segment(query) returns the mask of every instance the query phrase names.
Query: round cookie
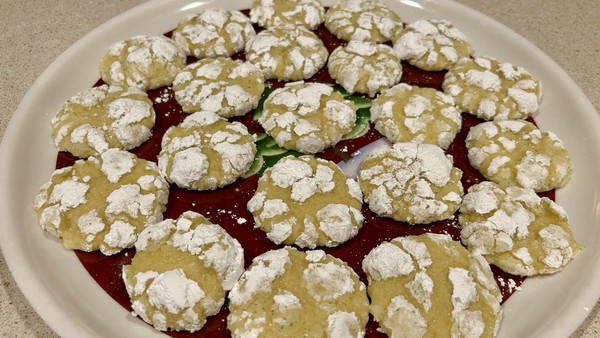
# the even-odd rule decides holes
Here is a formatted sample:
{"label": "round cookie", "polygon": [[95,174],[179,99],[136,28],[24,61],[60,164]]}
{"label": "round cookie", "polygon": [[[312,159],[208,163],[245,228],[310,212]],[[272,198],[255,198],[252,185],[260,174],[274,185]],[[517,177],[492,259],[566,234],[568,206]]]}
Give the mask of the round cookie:
{"label": "round cookie", "polygon": [[245,126],[238,122],[229,122],[225,119],[211,112],[198,112],[188,116],[181,124],[169,128],[164,134],[161,144],[161,151],[158,157],[158,167],[165,178],[180,187],[192,190],[214,190],[232,183],[245,174],[253,162],[256,151],[254,136],[250,134]]}
{"label": "round cookie", "polygon": [[370,311],[382,331],[391,337],[493,337],[497,333],[502,316],[500,303],[502,296],[488,264],[481,255],[470,252],[448,235],[426,233],[419,236],[399,237],[375,247],[363,260],[362,267],[368,277],[368,292],[371,300]]}
{"label": "round cookie", "polygon": [[402,75],[402,68],[399,60],[393,52],[392,48],[386,45],[369,43],[369,42],[351,41],[345,46],[340,46],[333,51],[328,62],[328,69],[330,76],[346,90],[351,93],[356,92],[366,94],[372,97],[377,93],[389,88],[399,82]]}
{"label": "round cookie", "polygon": [[515,66],[509,63],[502,63],[492,57],[478,57],[474,58],[464,58],[458,61],[446,74],[442,84],[443,90],[454,98],[458,106],[464,111],[486,120],[523,119],[531,116],[538,111],[542,95],[540,82],[532,78],[531,74],[521,67]]}
{"label": "round cookie", "polygon": [[550,132],[542,132],[531,122],[506,120],[507,121],[491,121],[479,124],[471,128],[465,140],[470,164],[481,172],[484,177],[497,183],[502,187],[513,186],[518,186],[541,192],[564,186],[569,181],[572,171],[572,165],[567,151],[556,135]]}
{"label": "round cookie", "polygon": [[98,156],[76,161],[74,165],[56,170],[49,181],[41,187],[34,200],[34,208],[37,213],[42,229],[61,239],[65,248],[90,252],[99,250],[106,255],[111,255],[133,246],[139,233],[150,224],[161,221],[165,210],[169,192],[169,186],[154,163],[138,158],[133,154],[122,150],[110,149]]}
{"label": "round cookie", "polygon": [[244,14],[239,11],[233,10],[229,11],[222,9],[207,9],[200,13],[188,16],[178,24],[177,28],[173,31],[172,38],[180,48],[184,50],[187,54],[200,59],[208,57],[226,56],[230,56],[244,50],[247,44],[255,37],[256,33],[249,19]]}
{"label": "round cookie", "polygon": [[283,25],[302,26],[313,31],[324,21],[325,9],[318,0],[254,0],[249,14],[251,22],[257,24],[262,27],[267,28],[275,26]]}
{"label": "round cookie", "polygon": [[352,101],[345,100],[339,92],[334,91],[332,87],[321,83],[297,83],[289,84],[272,92],[264,102],[262,115],[259,117],[258,121],[268,134],[272,136],[280,147],[305,153],[316,153],[334,145],[341,140],[343,136],[352,130],[356,121],[356,107]]}
{"label": "round cookie", "polygon": [[346,177],[339,167],[330,161],[306,155],[298,158],[291,156],[284,157],[273,166],[267,169],[259,180],[256,192],[247,205],[249,211],[254,215],[255,227],[266,232],[269,239],[277,244],[294,244],[302,248],[314,248],[318,246],[336,247],[354,237],[362,226],[363,218],[361,212],[362,194],[356,181]]}
{"label": "round cookie", "polygon": [[394,51],[401,60],[405,60],[410,64],[427,71],[436,71],[447,70],[456,64],[460,59],[471,56],[473,50],[463,33],[459,30],[451,23],[445,20],[433,20],[419,20],[409,24],[405,28],[394,42]]}
{"label": "round cookie", "polygon": [[52,137],[59,151],[66,151],[78,157],[83,158],[99,154],[110,148],[129,150],[138,146],[151,137],[151,130],[155,123],[155,113],[152,103],[145,92],[133,87],[126,88],[118,86],[102,85],[82,91],[65,102],[59,109],[51,121],[52,125]]}
{"label": "round cookie", "polygon": [[246,50],[246,57],[247,61],[256,65],[262,70],[265,79],[275,79],[285,81],[296,81],[310,78],[325,65],[328,56],[328,52],[323,43],[318,36],[304,27],[284,25],[272,27],[259,33]]}
{"label": "round cookie", "polygon": [[355,40],[360,41],[368,41],[376,43],[383,43],[392,40],[402,29],[403,23],[399,16],[385,5],[377,1],[371,0],[340,0],[327,11],[325,17],[325,26],[329,31],[340,39],[347,41]]}
{"label": "round cookie", "polygon": [[320,250],[301,252],[289,246],[281,249],[269,251],[255,258],[228,295],[229,305],[228,327],[234,337],[364,337],[367,320],[369,303],[364,285],[359,279],[356,273],[342,261]]}
{"label": "round cookie", "polygon": [[108,84],[129,87],[135,87],[145,91],[171,85],[175,77],[186,65],[186,53],[170,39],[164,36],[152,36],[140,35],[112,44],[102,59],[100,65],[101,79]]}
{"label": "round cookie", "polygon": [[212,223],[196,212],[186,211],[176,219],[168,219],[148,227],[141,233],[135,245],[137,251],[130,264],[123,266],[122,277],[131,301],[133,312],[158,330],[164,331],[168,329],[194,332],[202,328],[208,317],[219,312],[225,300],[225,292],[231,289],[244,270],[244,252],[239,242],[218,225]]}
{"label": "round cookie", "polygon": [[409,142],[434,144],[444,149],[448,148],[461,128],[462,122],[461,114],[451,97],[432,88],[422,88],[401,83],[385,91],[374,100],[370,109],[371,119],[375,128],[391,142]]}
{"label": "round cookie", "polygon": [[434,145],[428,144],[406,143],[396,143],[390,148],[383,147],[373,150],[362,164],[359,173],[359,183],[369,207],[373,212],[382,217],[389,217],[395,220],[412,224],[426,224],[445,219],[450,219],[459,208],[463,194],[463,190],[461,182],[462,171],[452,165],[452,157],[445,155],[442,149]]}
{"label": "round cookie", "polygon": [[545,197],[540,198],[533,190],[513,186],[503,189],[493,182],[485,181],[469,188],[468,192],[464,197],[460,210],[459,221],[462,228],[461,239],[470,251],[483,255],[488,262],[511,274],[526,276],[553,273],[561,270],[582,249],[575,241],[569,226],[567,215],[562,207]]}
{"label": "round cookie", "polygon": [[173,87],[176,100],[181,105],[184,112],[191,113],[202,111],[212,112],[226,118],[243,115],[257,107],[264,89],[264,79],[261,70],[253,64],[227,58],[220,57],[203,59],[187,66],[177,75],[173,83]]}

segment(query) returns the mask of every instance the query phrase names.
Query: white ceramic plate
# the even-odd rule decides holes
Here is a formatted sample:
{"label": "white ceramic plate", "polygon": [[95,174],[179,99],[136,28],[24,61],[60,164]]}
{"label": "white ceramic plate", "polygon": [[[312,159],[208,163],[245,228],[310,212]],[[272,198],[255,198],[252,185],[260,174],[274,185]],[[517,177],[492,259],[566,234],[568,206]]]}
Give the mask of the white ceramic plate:
{"label": "white ceramic plate", "polygon": [[[42,318],[62,337],[100,336],[105,337],[158,336],[162,335],[132,316],[108,296],[88,274],[73,253],[64,249],[61,243],[40,231],[32,206],[33,197],[40,186],[49,179],[54,167],[56,152],[50,137],[50,118],[54,111],[69,97],[95,83],[99,77],[97,64],[110,43],[138,34],[160,34],[173,28],[184,16],[207,7],[249,8],[251,1],[221,0],[216,1],[156,0],[144,4],[118,16],[92,31],[62,54],[38,79],[21,102],[6,132],[0,151],[0,213],[3,217],[0,227],[0,243],[6,260],[19,287]],[[529,278],[504,306],[504,317],[499,337],[566,337],[576,329],[594,306],[600,294],[600,236],[599,207],[600,185],[596,178],[595,168],[600,168],[600,119],[596,111],[577,86],[549,57],[523,38],[506,27],[471,9],[447,0],[388,0],[388,4],[408,22],[423,18],[449,19],[464,32],[475,47],[477,55],[489,55],[524,67],[543,83],[544,95],[540,114],[536,119],[541,129],[554,131],[564,142],[576,167],[573,178],[567,187],[557,191],[557,200],[569,213],[575,237],[587,248],[560,273],[545,277]],[[334,1],[322,1],[328,6]]]}

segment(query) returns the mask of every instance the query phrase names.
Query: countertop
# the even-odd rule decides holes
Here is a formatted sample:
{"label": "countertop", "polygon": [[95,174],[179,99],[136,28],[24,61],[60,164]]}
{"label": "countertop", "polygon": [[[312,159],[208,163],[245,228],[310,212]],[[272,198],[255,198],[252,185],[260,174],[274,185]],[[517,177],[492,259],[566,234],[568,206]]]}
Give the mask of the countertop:
{"label": "countertop", "polygon": [[[72,0],[42,1],[1,0],[0,5],[0,42],[4,49],[0,55],[0,92],[4,103],[0,111],[0,137],[2,136],[17,106],[34,81],[55,58],[77,40],[96,27],[116,15],[145,1],[142,0],[118,0],[108,1]],[[600,111],[600,33],[600,0],[459,0],[459,2],[471,7],[499,21],[523,36],[542,50],[558,63],[577,83],[598,111]],[[4,257],[0,254],[0,337],[56,337],[55,333],[39,317],[19,290],[7,267]],[[598,303],[572,337],[600,337],[600,306]]]}

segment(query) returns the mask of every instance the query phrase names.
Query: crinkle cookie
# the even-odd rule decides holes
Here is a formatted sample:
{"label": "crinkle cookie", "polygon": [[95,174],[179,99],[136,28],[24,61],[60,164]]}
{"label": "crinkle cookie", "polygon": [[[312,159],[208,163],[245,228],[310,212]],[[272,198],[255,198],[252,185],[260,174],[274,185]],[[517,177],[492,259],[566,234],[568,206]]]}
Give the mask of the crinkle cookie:
{"label": "crinkle cookie", "polygon": [[392,218],[395,220],[412,224],[426,224],[445,219],[450,219],[459,208],[463,194],[463,190],[461,182],[462,171],[452,165],[452,157],[445,155],[442,149],[437,146],[429,144],[405,143],[396,143],[390,148],[384,147],[373,150],[362,164],[359,173],[359,183],[370,209],[379,216]]}
{"label": "crinkle cookie", "polygon": [[401,60],[405,60],[410,64],[427,71],[439,71],[449,69],[461,59],[465,57],[470,57],[473,52],[473,50],[463,33],[459,30],[451,23],[445,20],[419,20],[409,24],[405,28],[394,42],[394,51]]}
{"label": "crinkle cookie", "polygon": [[209,57],[226,56],[230,56],[244,50],[247,44],[255,37],[256,33],[249,19],[244,14],[239,11],[234,10],[230,11],[222,9],[207,9],[200,13],[188,16],[178,24],[172,35],[172,39],[189,55],[193,56],[199,59]]}
{"label": "crinkle cookie", "polygon": [[280,25],[287,25],[301,26],[314,31],[324,20],[325,10],[322,4],[317,0],[254,0],[250,12],[250,20],[262,27],[267,28]]}
{"label": "crinkle cookie", "polygon": [[346,134],[352,130],[356,121],[356,107],[353,102],[344,99],[342,95],[334,90],[331,86],[319,83],[291,83],[272,92],[265,101],[262,114],[258,120],[267,133],[273,137],[279,146],[304,153],[316,153],[336,144]]}
{"label": "crinkle cookie", "polygon": [[171,85],[175,77],[186,65],[186,53],[170,39],[164,36],[150,36],[140,35],[112,44],[102,59],[100,65],[100,69],[102,80],[111,85],[117,85],[129,87],[135,87],[145,91]]}
{"label": "crinkle cookie", "polygon": [[363,260],[362,267],[368,277],[368,291],[371,301],[370,310],[382,331],[391,337],[493,337],[497,333],[502,316],[500,303],[502,296],[489,266],[483,257],[476,253],[471,253],[458,242],[453,240],[447,235],[427,233],[419,236],[399,237],[375,247]]}
{"label": "crinkle cookie", "polygon": [[212,223],[196,212],[186,211],[176,219],[168,219],[148,227],[141,233],[135,245],[136,251],[130,265],[123,265],[122,276],[135,314],[158,329],[164,331],[168,329],[194,332],[202,328],[208,317],[219,312],[225,300],[225,292],[231,289],[244,270],[244,257],[243,250],[239,242],[218,225]]}
{"label": "crinkle cookie", "polygon": [[462,122],[461,114],[450,96],[431,88],[422,88],[401,83],[385,91],[374,100],[370,109],[371,119],[376,129],[391,142],[409,142],[434,144],[444,149],[448,148],[461,128]]}
{"label": "crinkle cookie", "polygon": [[243,115],[257,107],[264,88],[264,79],[261,70],[251,63],[220,57],[203,59],[187,66],[175,77],[173,87],[176,100],[181,105],[184,112],[191,113],[201,111],[212,112],[226,118]]}
{"label": "crinkle cookie", "polygon": [[151,130],[155,123],[155,113],[152,103],[145,92],[133,87],[126,88],[118,86],[103,85],[85,90],[77,94],[65,102],[60,108],[52,120],[52,136],[59,151],[67,151],[76,156],[82,158],[100,154],[110,148],[129,150],[139,146],[151,136]]}
{"label": "crinkle cookie", "polygon": [[328,62],[328,71],[332,78],[346,90],[351,93],[357,92],[367,94],[372,97],[377,93],[389,88],[400,81],[402,74],[402,68],[399,60],[393,52],[392,48],[386,45],[369,43],[369,42],[351,41],[345,46],[340,46],[333,51]]}
{"label": "crinkle cookie", "polygon": [[481,172],[483,176],[503,187],[512,186],[519,186],[541,192],[564,186],[569,181],[572,171],[572,164],[567,151],[558,137],[551,132],[542,132],[531,122],[506,120],[507,121],[492,121],[479,124],[471,128],[466,138],[466,144],[470,164]]}
{"label": "crinkle cookie", "polygon": [[228,295],[229,305],[228,327],[234,337],[363,337],[368,319],[368,300],[365,287],[356,274],[346,263],[320,250],[299,251],[291,247],[286,247],[281,249],[269,251],[255,258]]}
{"label": "crinkle cookie", "polygon": [[268,28],[259,33],[246,50],[246,60],[256,65],[262,70],[266,79],[275,79],[285,81],[296,81],[310,78],[325,65],[328,56],[328,52],[320,38],[311,31],[301,26],[296,27],[294,26],[285,25]]}
{"label": "crinkle cookie", "polygon": [[537,112],[542,95],[540,82],[532,78],[531,74],[521,67],[515,66],[509,63],[502,63],[492,57],[477,57],[473,58],[464,58],[458,61],[455,66],[449,69],[442,84],[443,90],[454,98],[458,106],[464,111],[486,120],[523,119],[531,116]]}
{"label": "crinkle cookie", "polygon": [[192,190],[214,190],[232,183],[247,172],[253,161],[256,151],[254,136],[250,134],[245,126],[238,122],[229,122],[225,119],[211,112],[198,112],[188,116],[181,124],[169,128],[164,135],[161,144],[162,148],[158,158],[158,167],[165,178],[180,187]]}
{"label": "crinkle cookie", "polygon": [[89,252],[99,250],[106,255],[111,255],[133,246],[140,232],[149,225],[161,221],[165,210],[169,192],[169,186],[160,173],[156,165],[152,162],[138,158],[133,154],[119,149],[110,149],[100,155],[83,160],[79,160],[72,166],[56,170],[49,181],[41,187],[34,201],[34,208],[38,215],[42,229],[63,240],[64,247]]}
{"label": "crinkle cookie", "polygon": [[336,247],[354,237],[362,226],[363,218],[361,212],[362,194],[356,181],[346,177],[339,167],[332,162],[306,155],[300,157],[288,156],[280,160],[273,166],[267,169],[259,180],[258,187],[254,195],[247,205],[249,211],[254,215],[255,227],[266,232],[269,239],[277,244],[294,244],[302,248],[314,248],[318,246]]}
{"label": "crinkle cookie", "polygon": [[553,273],[561,270],[582,249],[575,241],[569,226],[567,215],[562,207],[545,197],[540,198],[533,190],[513,186],[503,189],[493,182],[485,181],[471,187],[465,196],[460,209],[459,222],[461,226],[461,240],[471,251],[481,254],[492,264],[509,273],[524,276]]}
{"label": "crinkle cookie", "polygon": [[340,39],[347,41],[355,40],[362,41],[368,41],[376,43],[383,43],[392,40],[402,29],[403,24],[401,19],[396,13],[380,2],[371,0],[340,0],[329,9],[325,15],[325,26],[329,31]]}

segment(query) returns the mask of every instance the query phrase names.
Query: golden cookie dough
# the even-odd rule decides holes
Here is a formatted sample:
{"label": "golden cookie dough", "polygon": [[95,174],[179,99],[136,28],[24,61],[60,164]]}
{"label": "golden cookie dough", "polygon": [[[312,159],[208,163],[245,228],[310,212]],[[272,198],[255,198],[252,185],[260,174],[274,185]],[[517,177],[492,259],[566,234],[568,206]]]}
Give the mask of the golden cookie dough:
{"label": "golden cookie dough", "polygon": [[37,213],[42,229],[62,240],[64,246],[68,249],[85,251],[89,252],[99,250],[106,255],[111,255],[133,246],[140,232],[149,225],[161,221],[165,210],[169,192],[169,186],[154,163],[138,158],[133,154],[123,150],[110,149],[100,155],[83,160],[79,160],[72,166],[56,170],[49,181],[40,188],[34,200],[34,209]]}
{"label": "golden cookie dough", "polygon": [[558,137],[550,132],[542,132],[531,122],[505,120],[507,121],[493,121],[482,123],[471,128],[466,138],[466,144],[470,164],[481,172],[483,176],[503,187],[518,186],[541,192],[564,186],[569,181],[572,171],[572,166],[569,154]]}
{"label": "golden cookie dough", "polygon": [[370,109],[371,119],[375,128],[391,142],[409,142],[434,144],[446,150],[462,127],[462,120],[461,114],[450,96],[431,88],[422,88],[401,83],[385,91],[374,100]]}
{"label": "golden cookie dough", "polygon": [[145,91],[171,85],[175,77],[186,65],[186,53],[170,39],[164,36],[154,36],[140,35],[115,43],[109,47],[100,64],[100,71],[102,79],[106,84],[138,88]]}
{"label": "golden cookie dough", "polygon": [[284,25],[269,28],[259,33],[246,50],[246,57],[247,61],[256,65],[262,70],[265,79],[275,79],[285,81],[296,81],[310,78],[325,65],[328,56],[328,52],[320,38],[311,31],[301,26],[294,26]]}
{"label": "golden cookie dough", "polygon": [[259,180],[256,192],[247,205],[249,211],[254,215],[255,227],[266,232],[269,239],[277,244],[294,244],[302,248],[313,248],[322,246],[335,247],[354,237],[362,226],[364,218],[361,213],[362,194],[356,181],[346,177],[340,168],[333,162],[307,155],[298,158],[291,156],[285,157],[266,170]]}
{"label": "golden cookie dough", "polygon": [[250,12],[250,20],[262,27],[269,28],[274,26],[285,25],[301,26],[314,31],[324,20],[325,10],[322,4],[317,0],[254,0]]}
{"label": "golden cookie dough", "polygon": [[402,29],[403,24],[401,19],[396,13],[380,2],[373,0],[340,0],[329,9],[325,15],[325,26],[329,31],[340,39],[347,41],[355,40],[362,41],[368,41],[376,43],[383,43],[392,40]]}
{"label": "golden cookie dough", "polygon": [[188,116],[181,124],[169,128],[164,135],[161,144],[161,151],[158,157],[158,167],[165,178],[180,187],[192,190],[214,190],[232,183],[245,174],[253,162],[256,151],[254,136],[250,134],[245,126],[238,122],[229,122],[225,119],[211,112],[198,112]]}
{"label": "golden cookie dough", "polygon": [[180,48],[184,50],[188,55],[201,59],[207,57],[230,56],[244,50],[247,44],[255,37],[256,33],[248,17],[239,11],[233,10],[229,11],[222,9],[207,9],[198,14],[190,15],[180,22],[172,34],[172,38]]}
{"label": "golden cookie dough", "polygon": [[488,120],[525,119],[535,114],[538,110],[542,95],[540,82],[532,78],[531,74],[521,67],[515,66],[509,63],[502,63],[492,57],[478,57],[474,58],[464,58],[458,61],[455,66],[449,69],[442,84],[443,90],[455,99],[456,104],[464,111],[483,119]]}
{"label": "golden cookie dough", "polygon": [[470,252],[459,243],[447,235],[427,233],[419,236],[400,237],[382,243],[365,256],[361,266],[368,278],[368,293],[371,300],[370,311],[382,331],[391,337],[493,337],[497,333],[502,316],[500,303],[502,296],[488,264],[481,255]]}
{"label": "golden cookie dough", "polygon": [[460,206],[463,194],[463,190],[461,182],[462,171],[452,165],[452,157],[444,154],[443,150],[435,145],[411,143],[395,143],[391,148],[383,147],[374,149],[362,164],[359,173],[359,183],[369,207],[373,212],[382,217],[389,217],[395,220],[412,224],[426,224],[441,220],[452,218]]}
{"label": "golden cookie dough", "polygon": [[567,215],[562,207],[545,197],[540,198],[533,190],[513,186],[503,189],[493,182],[485,181],[469,188],[468,192],[464,197],[460,210],[459,222],[462,228],[460,238],[470,251],[482,254],[488,262],[511,274],[526,276],[553,273],[561,270],[581,249],[575,240],[570,228]]}
{"label": "golden cookie dough", "polygon": [[398,58],[393,52],[392,48],[386,45],[369,43],[369,42],[351,41],[345,46],[340,46],[333,51],[328,62],[328,69],[330,76],[346,90],[351,93],[356,92],[366,94],[372,97],[377,93],[389,88],[400,81],[402,74],[402,67]]}
{"label": "golden cookie dough", "polygon": [[356,107],[353,102],[344,99],[340,93],[334,91],[332,87],[321,83],[307,83],[297,82],[289,84],[272,92],[264,102],[263,111],[258,121],[268,134],[272,136],[280,147],[305,153],[314,154],[334,145],[341,140],[343,136],[352,130],[356,121]]}
{"label": "golden cookie dough", "polygon": [[264,89],[264,79],[261,70],[251,63],[220,57],[203,59],[187,66],[175,77],[173,87],[176,100],[181,105],[184,112],[191,113],[202,111],[212,112],[226,118],[243,115],[257,107]]}
{"label": "golden cookie dough", "polygon": [[52,136],[59,151],[66,151],[78,157],[83,158],[99,154],[110,148],[129,150],[138,146],[151,137],[151,130],[155,123],[155,113],[152,103],[145,92],[133,87],[126,88],[118,86],[103,85],[85,90],[75,95],[63,104],[51,121],[52,125]]}
{"label": "golden cookie dough", "polygon": [[225,292],[231,289],[244,270],[244,252],[239,242],[218,225],[212,223],[196,212],[186,211],[176,219],[168,219],[148,227],[141,233],[135,245],[137,251],[130,264],[123,266],[122,277],[133,308],[133,313],[163,332],[168,329],[194,332],[200,330],[206,322],[206,318],[219,312],[225,300]]}
{"label": "golden cookie dough", "polygon": [[462,32],[455,27],[450,21],[433,19],[431,20],[419,20],[409,24],[405,28],[394,42],[394,51],[401,60],[405,60],[410,64],[427,71],[437,71],[446,70],[452,67],[461,59],[472,55],[473,49]]}
{"label": "golden cookie dough", "polygon": [[228,295],[229,305],[228,327],[233,337],[364,337],[367,320],[369,303],[364,285],[359,279],[357,274],[344,262],[320,250],[299,251],[290,246],[276,250],[271,250],[255,258]]}

